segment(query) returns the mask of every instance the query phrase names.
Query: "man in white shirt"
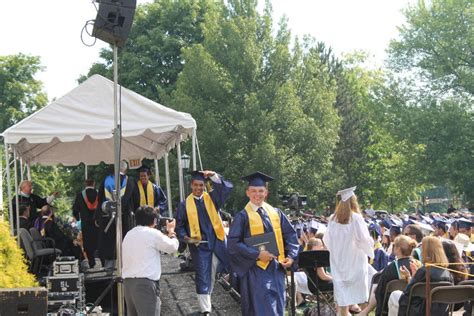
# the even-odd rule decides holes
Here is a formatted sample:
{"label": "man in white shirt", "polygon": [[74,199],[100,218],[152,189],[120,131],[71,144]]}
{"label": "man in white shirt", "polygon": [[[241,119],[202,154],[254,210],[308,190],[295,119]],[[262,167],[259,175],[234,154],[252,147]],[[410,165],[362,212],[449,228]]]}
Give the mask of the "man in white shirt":
{"label": "man in white shirt", "polygon": [[168,253],[172,253],[177,251],[179,243],[174,232],[175,226],[175,220],[167,223],[167,235],[154,228],[157,224],[157,210],[149,206],[145,206],[137,209],[135,214],[137,226],[128,232],[123,241],[122,247],[123,267],[122,275],[123,279],[125,299],[127,306],[127,315],[131,316],[140,315],[160,315],[160,308],[161,302],[159,298],[160,291],[159,284],[161,273],[160,251]]}

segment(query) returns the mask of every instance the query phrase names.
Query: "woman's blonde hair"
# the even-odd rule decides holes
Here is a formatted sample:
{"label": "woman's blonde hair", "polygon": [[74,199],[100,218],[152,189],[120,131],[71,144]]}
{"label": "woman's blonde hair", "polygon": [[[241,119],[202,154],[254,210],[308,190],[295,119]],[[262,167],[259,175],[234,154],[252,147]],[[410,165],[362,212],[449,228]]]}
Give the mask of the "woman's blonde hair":
{"label": "woman's blonde hair", "polygon": [[398,247],[400,250],[401,255],[405,257],[410,256],[413,250],[417,245],[415,240],[407,236],[403,235],[400,235],[395,238],[394,243],[394,247]]}
{"label": "woman's blonde hair", "polygon": [[353,212],[361,214],[360,209],[358,203],[357,198],[354,194],[346,201],[339,201],[334,216],[334,220],[338,223],[342,224],[346,224],[348,223],[352,213]]}
{"label": "woman's blonde hair", "polygon": [[438,266],[447,267],[449,262],[443,248],[442,243],[440,238],[432,236],[425,236],[422,241],[422,260],[424,264],[429,263],[436,263]]}

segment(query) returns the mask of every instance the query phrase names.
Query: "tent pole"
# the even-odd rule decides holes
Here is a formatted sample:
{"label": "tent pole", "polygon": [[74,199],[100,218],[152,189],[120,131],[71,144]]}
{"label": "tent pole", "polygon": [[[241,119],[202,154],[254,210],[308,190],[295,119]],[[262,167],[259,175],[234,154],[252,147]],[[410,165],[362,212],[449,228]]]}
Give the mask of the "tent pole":
{"label": "tent pole", "polygon": [[158,159],[156,158],[154,159],[155,175],[155,181],[157,186],[160,187],[161,187],[160,182],[160,175],[159,170]]}
{"label": "tent pole", "polygon": [[170,217],[173,217],[173,213],[171,195],[170,175],[169,170],[169,159],[168,154],[167,152],[164,156],[165,162],[165,168],[166,188],[167,198],[168,204],[168,208]]}
{"label": "tent pole", "polygon": [[27,180],[31,181],[31,173],[30,162],[27,162],[26,166],[27,168]]}
{"label": "tent pole", "polygon": [[192,169],[193,171],[197,170],[196,153],[196,128],[193,128],[192,133],[192,163],[193,161]]}
{"label": "tent pole", "polygon": [[84,166],[85,180],[89,179],[88,178],[88,165],[86,164],[84,164]]}
{"label": "tent pole", "polygon": [[20,181],[24,180],[24,176],[23,163],[22,157],[19,158],[20,168]]}
{"label": "tent pole", "polygon": [[[114,85],[114,165],[115,195],[115,199],[117,203],[116,216],[116,265],[117,273],[116,277],[120,280],[122,276],[122,250],[121,246],[122,240],[122,209],[121,196],[120,162],[120,155],[121,127],[119,124],[119,116],[120,114],[118,109],[119,105],[118,94],[118,49],[116,43],[113,46],[113,63]],[[118,315],[120,316],[124,315],[124,303],[123,282],[117,282],[118,310]]]}
{"label": "tent pole", "polygon": [[10,167],[10,157],[8,149],[8,145],[5,140],[4,145],[5,152],[6,170],[6,178],[7,176],[6,182],[8,199],[9,213],[9,221],[11,230],[11,234],[13,237],[14,233],[13,213],[12,202],[11,184]]}
{"label": "tent pole", "polygon": [[179,187],[179,191],[180,201],[181,203],[184,199],[184,195],[183,176],[183,171],[181,161],[181,145],[180,147],[181,136],[179,136],[179,139],[177,145],[177,155],[178,167]]}
{"label": "tent pole", "polygon": [[15,196],[16,208],[15,213],[16,211],[16,222],[17,240],[18,246],[20,246],[19,229],[19,199],[18,192],[19,194],[18,185],[18,178],[17,173],[18,175],[17,168],[17,157],[16,150],[14,150],[14,166],[15,172],[14,176],[15,184],[15,190],[16,194]]}

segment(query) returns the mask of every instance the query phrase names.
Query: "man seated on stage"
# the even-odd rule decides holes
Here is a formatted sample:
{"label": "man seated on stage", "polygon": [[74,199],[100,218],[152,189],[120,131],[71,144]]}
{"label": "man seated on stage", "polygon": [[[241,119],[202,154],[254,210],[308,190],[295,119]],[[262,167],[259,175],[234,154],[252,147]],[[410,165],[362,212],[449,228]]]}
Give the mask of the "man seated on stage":
{"label": "man seated on stage", "polygon": [[[268,195],[267,182],[274,179],[262,173],[258,172],[243,178],[248,181],[246,195],[250,200],[242,211],[235,216],[230,228],[228,239],[228,251],[233,272],[237,274],[240,284],[242,314],[247,316],[272,315],[283,315],[285,303],[285,281],[286,269],[291,267],[298,254],[299,247],[296,232],[284,213],[264,202]],[[278,252],[278,257],[264,249],[257,249],[246,244],[243,239],[260,235],[273,232],[276,241]]]}
{"label": "man seated on stage", "polygon": [[54,213],[49,205],[44,205],[41,210],[41,215],[35,221],[34,226],[40,233],[43,237],[47,237],[53,239],[55,243],[55,248],[60,249],[63,256],[73,256],[78,259],[81,259],[81,254],[82,252],[79,246],[73,244],[73,240],[69,237],[62,231],[63,227],[60,227],[56,221]]}
{"label": "man seated on stage", "polygon": [[76,220],[81,221],[82,242],[84,250],[88,260],[88,264],[91,269],[95,267],[95,255],[98,245],[99,232],[98,228],[95,224],[94,219],[95,214],[98,207],[98,193],[95,187],[95,181],[91,179],[87,179],[85,182],[85,188],[77,194],[72,208],[73,210],[73,215]]}
{"label": "man seated on stage", "polygon": [[162,189],[158,186],[149,180],[151,174],[150,169],[146,166],[142,166],[139,170],[139,179],[135,188],[133,196],[135,206],[145,206],[158,207],[160,215],[164,216],[168,216],[167,201],[166,195]]}
{"label": "man seated on stage", "polygon": [[[40,214],[37,210],[42,208],[44,206],[52,203],[55,198],[59,196],[59,192],[55,192],[51,195],[45,198],[42,198],[31,192],[33,191],[32,182],[28,180],[23,180],[20,184],[19,188],[20,192],[18,195],[19,206],[23,204],[29,206],[30,210],[30,223],[34,223],[36,219]],[[12,198],[13,214],[13,222],[16,228],[16,197]]]}
{"label": "man seated on stage", "polygon": [[[19,222],[20,228],[24,228],[28,230],[32,225],[31,226],[30,215],[30,208],[28,205],[24,204],[20,204],[19,210],[20,220],[20,224]],[[16,230],[16,226],[14,229]]]}
{"label": "man seated on stage", "polygon": [[[201,314],[205,315],[209,315],[212,309],[211,300],[211,296],[213,289],[215,276],[219,262],[224,266],[224,270],[228,270],[228,259],[226,249],[226,237],[222,221],[221,215],[219,211],[229,196],[233,187],[232,183],[225,180],[219,175],[213,171],[194,171],[190,173],[192,177],[191,184],[192,193],[184,201],[180,203],[177,214],[177,232],[180,240],[188,243],[194,267],[196,268],[196,290],[200,307]],[[204,191],[206,178],[212,180],[212,186],[208,193]]]}
{"label": "man seated on stage", "polygon": [[160,293],[159,281],[161,276],[161,270],[160,251],[168,253],[173,253],[177,251],[179,244],[174,231],[175,227],[175,219],[166,223],[167,235],[165,235],[159,230],[155,228],[157,224],[157,210],[148,206],[144,206],[137,209],[135,214],[137,226],[128,232],[123,241],[122,246],[123,268],[122,273],[125,299],[127,307],[127,315],[132,316],[142,315],[151,316],[159,316],[161,302],[159,297]]}

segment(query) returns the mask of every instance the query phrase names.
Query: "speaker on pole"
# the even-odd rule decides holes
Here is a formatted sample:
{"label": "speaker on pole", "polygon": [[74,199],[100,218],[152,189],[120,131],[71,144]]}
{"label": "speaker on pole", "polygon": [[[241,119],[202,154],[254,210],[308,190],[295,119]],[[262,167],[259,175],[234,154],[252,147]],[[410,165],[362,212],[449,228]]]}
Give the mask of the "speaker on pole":
{"label": "speaker on pole", "polygon": [[117,45],[119,47],[123,47],[131,29],[136,6],[136,0],[98,0],[99,5],[92,35],[95,37],[113,45]]}

